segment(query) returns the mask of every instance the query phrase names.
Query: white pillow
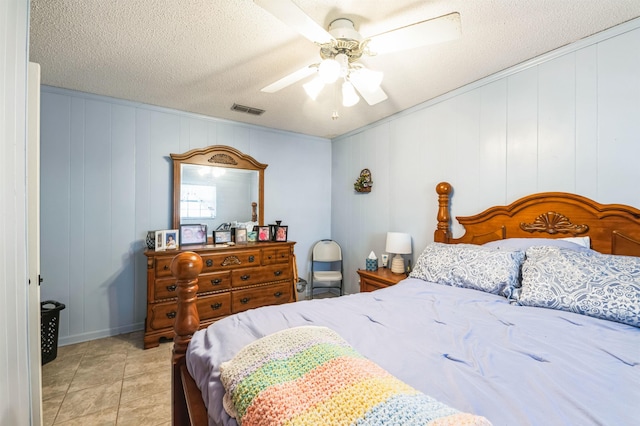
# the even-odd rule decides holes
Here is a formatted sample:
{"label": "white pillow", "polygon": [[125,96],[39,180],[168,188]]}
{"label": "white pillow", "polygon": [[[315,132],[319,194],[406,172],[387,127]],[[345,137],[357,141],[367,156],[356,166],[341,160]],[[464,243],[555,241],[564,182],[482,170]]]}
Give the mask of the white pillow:
{"label": "white pillow", "polygon": [[584,247],[589,248],[591,247],[590,242],[590,237],[586,236],[584,237],[577,237],[561,238],[561,240],[575,243]]}
{"label": "white pillow", "polygon": [[558,239],[536,238],[510,238],[492,241],[484,244],[483,246],[496,249],[519,250],[525,251],[529,248],[535,246],[549,246],[566,248],[580,251],[585,250],[590,251],[590,237],[579,237],[577,238],[562,238]]}

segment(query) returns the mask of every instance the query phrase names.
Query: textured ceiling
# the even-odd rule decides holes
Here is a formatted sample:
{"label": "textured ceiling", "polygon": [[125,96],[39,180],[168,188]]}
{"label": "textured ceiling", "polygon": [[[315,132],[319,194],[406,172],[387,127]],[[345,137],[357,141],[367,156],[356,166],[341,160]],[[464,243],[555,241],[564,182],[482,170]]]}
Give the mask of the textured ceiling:
{"label": "textured ceiling", "polygon": [[[332,137],[346,133],[526,60],[634,18],[640,16],[640,0],[293,0],[299,7],[324,28],[337,17],[349,17],[364,36],[377,34],[415,22],[457,11],[461,15],[462,37],[457,40],[396,53],[366,58],[367,67],[386,73],[382,85],[389,99],[372,107],[362,100],[352,108],[338,107],[340,118],[332,121],[331,115],[336,106],[334,91],[325,89],[316,102],[308,99],[302,87],[304,80],[273,94],[260,92],[261,88],[319,59],[317,46],[249,0],[31,0],[30,60],[41,64],[43,84],[113,97],[316,136]],[[230,110],[234,103],[267,110],[262,116],[254,116]]]}

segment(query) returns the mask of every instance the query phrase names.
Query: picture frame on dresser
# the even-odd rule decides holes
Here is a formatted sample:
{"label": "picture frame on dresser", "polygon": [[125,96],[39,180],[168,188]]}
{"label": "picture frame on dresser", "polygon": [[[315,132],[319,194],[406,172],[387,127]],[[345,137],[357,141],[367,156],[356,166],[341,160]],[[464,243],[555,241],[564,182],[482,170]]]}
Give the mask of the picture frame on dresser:
{"label": "picture frame on dresser", "polygon": [[284,225],[281,225],[276,227],[274,238],[275,241],[283,242],[287,242],[288,230],[288,226]]}
{"label": "picture frame on dresser", "polygon": [[224,231],[219,231],[215,230],[217,231],[213,231],[213,240],[214,244],[225,244],[231,242],[231,231],[228,230]]}
{"label": "picture frame on dresser", "polygon": [[207,224],[180,224],[180,246],[191,245],[201,245],[207,243]]}
{"label": "picture frame on dresser", "polygon": [[247,230],[244,228],[237,228],[235,232],[235,242],[238,244],[246,244],[247,242]]}
{"label": "picture frame on dresser", "polygon": [[270,227],[268,226],[259,226],[258,229],[258,240],[259,242],[263,242],[270,241],[271,239]]}
{"label": "picture frame on dresser", "polygon": [[164,239],[165,250],[174,250],[179,248],[179,229],[172,229],[170,230],[163,230],[164,234],[163,241]]}
{"label": "picture frame on dresser", "polygon": [[155,251],[164,251],[165,249],[165,242],[164,231],[162,230],[158,230],[160,231],[155,231]]}

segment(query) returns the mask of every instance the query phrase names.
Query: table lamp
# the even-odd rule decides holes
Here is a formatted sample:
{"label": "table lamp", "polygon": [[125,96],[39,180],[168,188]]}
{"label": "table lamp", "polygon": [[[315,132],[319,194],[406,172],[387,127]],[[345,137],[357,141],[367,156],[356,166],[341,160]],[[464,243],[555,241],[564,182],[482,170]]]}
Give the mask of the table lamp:
{"label": "table lamp", "polygon": [[401,274],[405,272],[404,267],[404,259],[401,254],[411,254],[411,237],[408,233],[388,232],[386,240],[386,250],[387,252],[396,254],[391,263],[391,272],[394,273]]}

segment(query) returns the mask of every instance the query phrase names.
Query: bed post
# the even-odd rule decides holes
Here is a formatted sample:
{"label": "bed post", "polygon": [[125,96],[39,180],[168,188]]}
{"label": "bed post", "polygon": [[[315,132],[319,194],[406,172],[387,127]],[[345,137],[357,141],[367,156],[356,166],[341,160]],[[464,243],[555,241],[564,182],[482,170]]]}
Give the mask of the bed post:
{"label": "bed post", "polygon": [[172,425],[186,425],[190,423],[185,394],[182,381],[181,370],[185,365],[185,356],[187,347],[193,334],[199,327],[199,317],[196,303],[198,286],[197,278],[201,271],[203,265],[201,257],[193,252],[183,252],[174,257],[171,264],[171,272],[177,280],[177,310],[174,325],[174,345],[172,359]]}
{"label": "bed post", "polygon": [[449,201],[452,188],[450,184],[446,182],[441,182],[436,187],[436,191],[438,194],[438,203],[439,205],[437,217],[437,229],[434,233],[434,242],[448,243],[451,237],[451,231],[449,226],[450,220]]}

